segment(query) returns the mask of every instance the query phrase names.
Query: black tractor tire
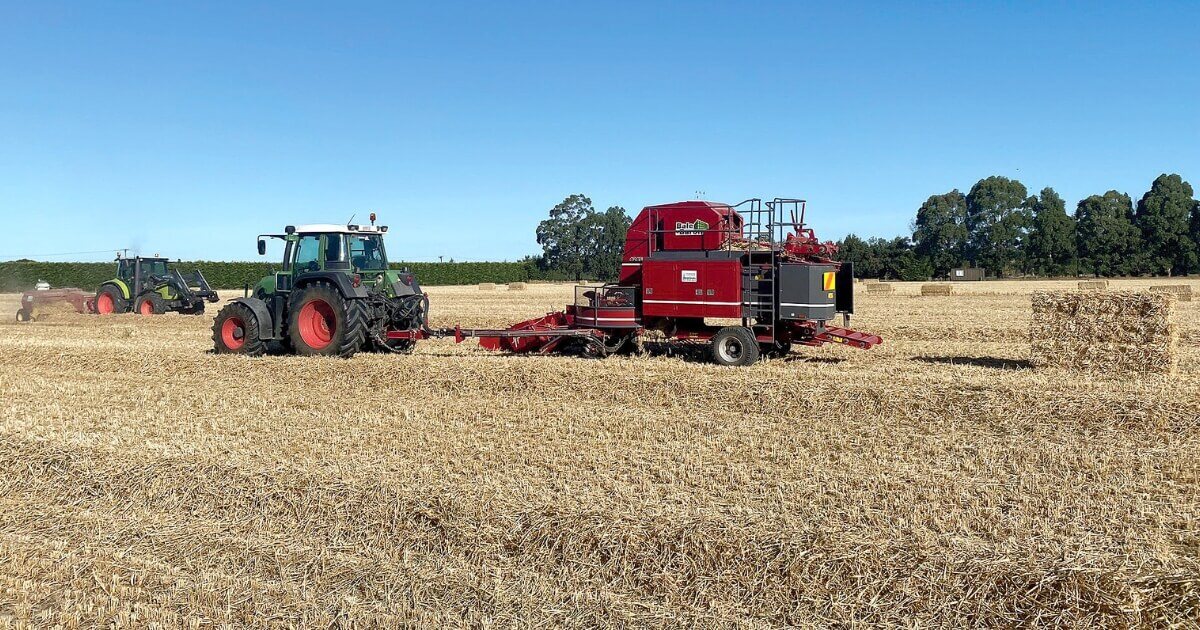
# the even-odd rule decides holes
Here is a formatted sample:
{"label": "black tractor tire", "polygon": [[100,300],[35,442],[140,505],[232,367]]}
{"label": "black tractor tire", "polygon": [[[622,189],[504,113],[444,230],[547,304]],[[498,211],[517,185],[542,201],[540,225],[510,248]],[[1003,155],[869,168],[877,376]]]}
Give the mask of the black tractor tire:
{"label": "black tractor tire", "polygon": [[166,306],[161,296],[156,293],[148,293],[140,296],[136,299],[135,304],[134,312],[143,315],[158,315],[166,313]]}
{"label": "black tractor tire", "polygon": [[259,334],[259,322],[252,309],[241,303],[229,303],[219,311],[212,326],[214,347],[214,352],[218,354],[241,354],[251,356],[258,356],[264,353],[266,346]]}
{"label": "black tractor tire", "polygon": [[28,311],[24,308],[20,308],[16,313],[16,321],[24,323],[29,321],[32,319],[32,315],[31,311]]}
{"label": "black tractor tire", "polygon": [[368,325],[366,308],[360,300],[344,298],[337,289],[325,282],[317,282],[296,291],[290,296],[288,312],[288,336],[297,354],[309,356],[336,356],[346,358],[361,350],[367,340]]}
{"label": "black tractor tire", "polygon": [[106,284],[101,286],[96,295],[95,301],[97,314],[105,315],[108,314],[118,314],[127,312],[129,308],[129,303],[124,298],[121,291],[116,285],[110,284]]}
{"label": "black tractor tire", "polygon": [[710,344],[712,358],[717,364],[727,366],[750,366],[760,358],[760,348],[754,334],[749,328],[738,326],[721,328],[712,339]]}

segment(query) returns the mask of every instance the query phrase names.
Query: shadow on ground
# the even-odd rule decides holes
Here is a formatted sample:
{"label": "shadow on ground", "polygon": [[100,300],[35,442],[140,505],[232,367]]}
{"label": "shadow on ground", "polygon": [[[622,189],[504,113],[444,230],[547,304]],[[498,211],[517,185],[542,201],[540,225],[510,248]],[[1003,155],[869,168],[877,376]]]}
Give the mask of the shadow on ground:
{"label": "shadow on ground", "polygon": [[913,358],[917,361],[934,364],[965,365],[997,369],[1015,370],[1032,369],[1031,361],[1020,359],[1009,359],[993,357],[940,356],[919,356]]}

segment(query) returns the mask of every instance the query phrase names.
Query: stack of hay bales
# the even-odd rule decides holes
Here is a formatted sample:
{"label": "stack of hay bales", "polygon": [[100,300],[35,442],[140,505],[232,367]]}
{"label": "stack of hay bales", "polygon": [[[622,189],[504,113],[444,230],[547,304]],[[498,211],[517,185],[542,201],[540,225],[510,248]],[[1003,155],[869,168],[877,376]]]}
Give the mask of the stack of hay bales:
{"label": "stack of hay bales", "polygon": [[526,290],[526,282],[511,282],[507,284],[508,291],[522,291]]}
{"label": "stack of hay bales", "polygon": [[1165,293],[1122,292],[1037,292],[1032,295],[1033,319],[1031,330],[1031,361],[1036,368],[1055,367],[1099,373],[1125,372],[1173,374],[1177,367],[1178,332],[1173,320],[1175,296]]}
{"label": "stack of hay bales", "polygon": [[478,289],[482,291],[493,291],[496,289],[496,285],[493,283],[478,283]]}
{"label": "stack of hay bales", "polygon": [[892,284],[881,283],[877,281],[871,282],[873,281],[867,280],[865,286],[868,294],[875,295],[891,294],[894,292],[894,288]]}
{"label": "stack of hay bales", "polygon": [[1093,281],[1078,281],[1078,288],[1081,290],[1105,290],[1108,286],[1108,280],[1095,280]]}
{"label": "stack of hay bales", "polygon": [[1191,302],[1193,293],[1191,285],[1178,284],[1173,285],[1165,285],[1151,286],[1150,291],[1156,293],[1163,293],[1175,295],[1177,301],[1182,302]]}
{"label": "stack of hay bales", "polygon": [[936,283],[932,284],[925,284],[921,286],[921,296],[949,296],[953,295],[953,290],[952,285],[945,283]]}

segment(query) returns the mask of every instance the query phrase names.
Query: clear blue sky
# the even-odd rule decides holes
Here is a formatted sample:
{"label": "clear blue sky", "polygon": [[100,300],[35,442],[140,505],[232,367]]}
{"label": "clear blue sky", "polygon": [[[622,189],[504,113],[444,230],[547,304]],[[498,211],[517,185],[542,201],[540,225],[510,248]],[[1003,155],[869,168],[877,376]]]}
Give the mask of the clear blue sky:
{"label": "clear blue sky", "polygon": [[733,202],[749,197],[804,196],[819,236],[905,234],[916,209],[929,194],[967,188],[987,174],[1016,176],[1033,191],[1053,185],[1069,202],[1113,188],[1140,196],[1159,172],[1177,172],[1200,185],[1200,2],[942,3],[805,6],[801,3],[347,3],[208,4],[184,9],[176,3],[4,2],[0,12],[0,256],[107,250],[49,259],[107,260],[118,246],[190,259],[255,259],[253,235],[301,222],[337,222],[375,210],[390,227],[389,252],[393,259],[511,260],[538,250],[532,231],[550,207],[572,192],[588,193],[599,209],[620,204],[633,214],[644,205],[696,197]]}

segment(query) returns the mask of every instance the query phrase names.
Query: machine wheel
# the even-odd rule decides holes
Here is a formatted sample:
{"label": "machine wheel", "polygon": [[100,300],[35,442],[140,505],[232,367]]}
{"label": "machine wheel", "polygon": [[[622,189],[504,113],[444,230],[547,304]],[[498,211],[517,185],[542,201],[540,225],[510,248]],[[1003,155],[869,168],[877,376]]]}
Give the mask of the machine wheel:
{"label": "machine wheel", "polygon": [[155,293],[149,293],[138,297],[135,303],[135,312],[141,315],[158,315],[166,312],[165,304],[161,297]]}
{"label": "machine wheel", "polygon": [[760,356],[760,348],[754,334],[749,328],[735,326],[720,329],[711,340],[711,352],[713,360],[720,365],[731,366],[747,366],[756,362]]}
{"label": "machine wheel", "polygon": [[95,299],[95,304],[96,312],[100,315],[121,313],[128,311],[128,303],[122,296],[120,289],[114,285],[110,284],[106,284],[101,287],[98,292]]}
{"label": "machine wheel", "polygon": [[359,300],[346,299],[332,286],[322,281],[308,286],[294,293],[289,302],[288,329],[290,340],[298,354],[350,357],[362,348],[366,339],[367,324],[365,308]]}
{"label": "machine wheel", "polygon": [[253,356],[261,355],[265,350],[265,344],[260,338],[257,318],[249,307],[239,303],[231,303],[222,308],[214,320],[213,329],[214,352],[218,354],[243,354]]}
{"label": "machine wheel", "polygon": [[32,318],[31,312],[27,311],[23,308],[17,311],[16,316],[16,322],[29,322]]}

